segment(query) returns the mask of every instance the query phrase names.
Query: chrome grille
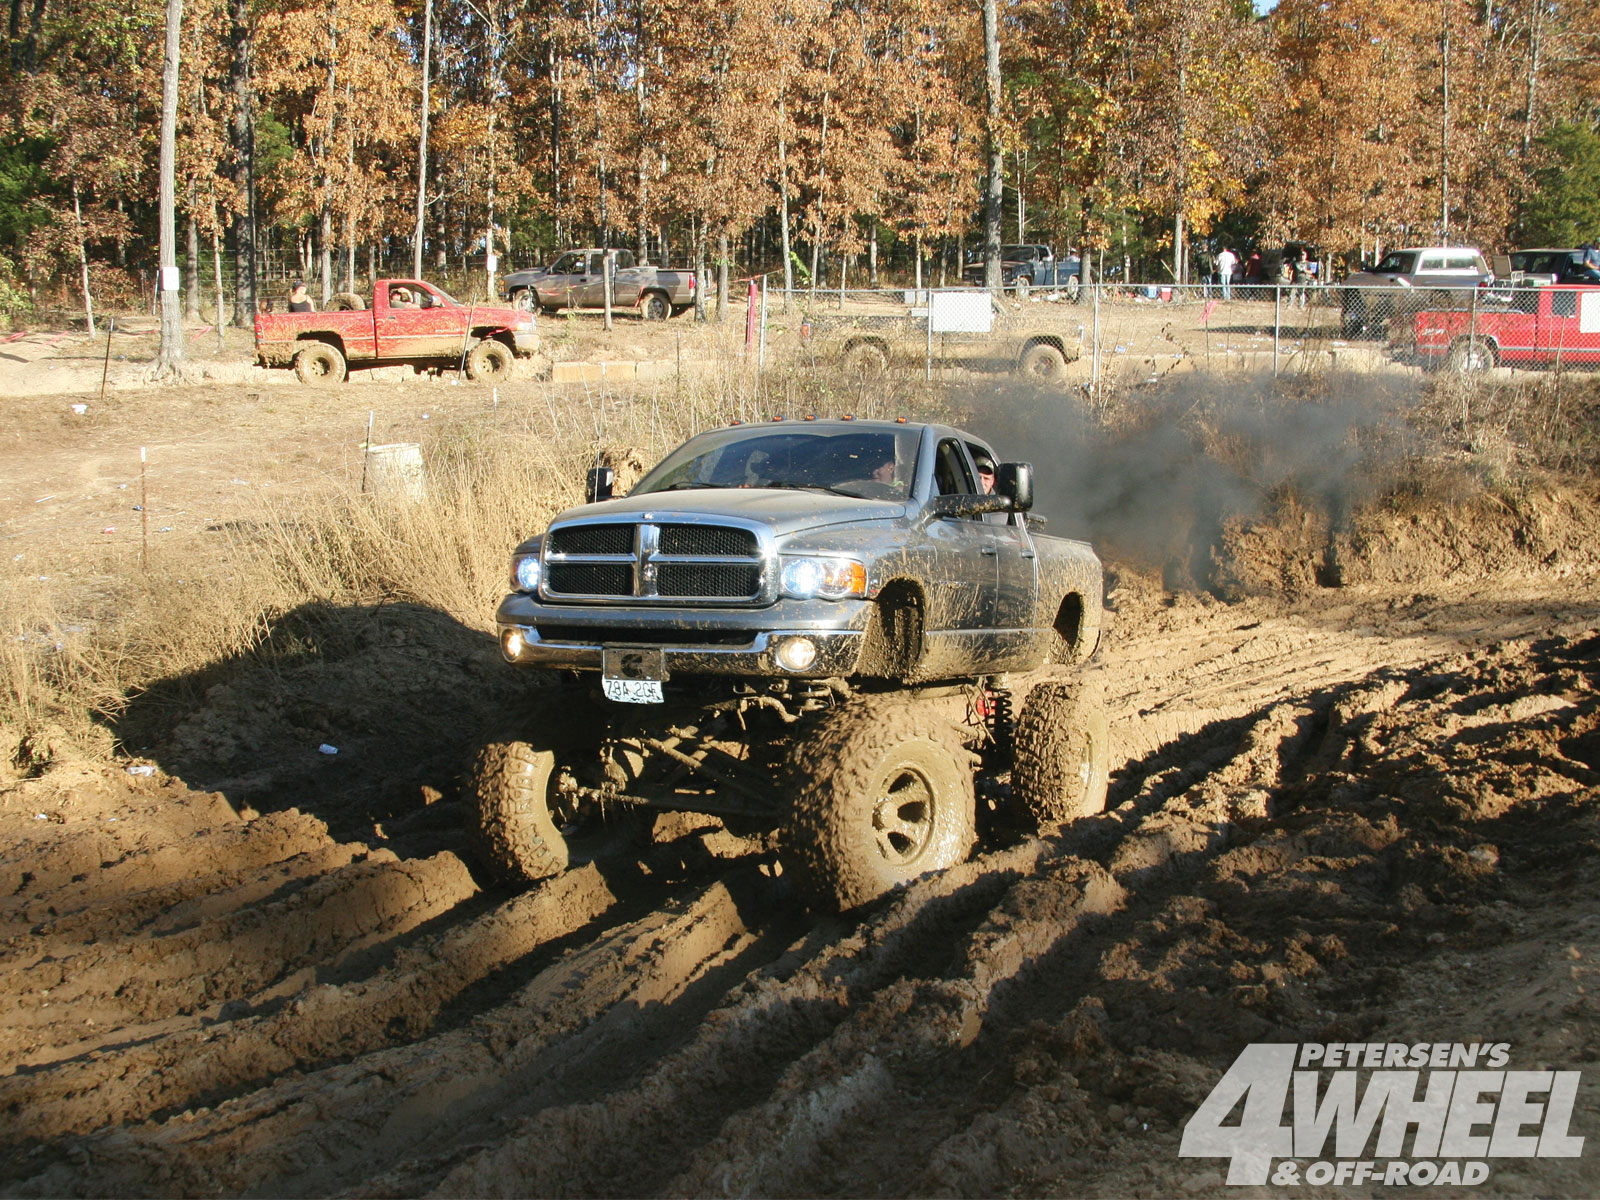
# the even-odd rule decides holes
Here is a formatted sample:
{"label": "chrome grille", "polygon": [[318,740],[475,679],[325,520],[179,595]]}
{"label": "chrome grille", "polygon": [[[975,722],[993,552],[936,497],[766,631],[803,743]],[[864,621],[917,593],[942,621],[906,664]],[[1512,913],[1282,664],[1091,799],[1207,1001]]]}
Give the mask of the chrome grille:
{"label": "chrome grille", "polygon": [[601,525],[573,526],[550,531],[547,550],[552,554],[586,555],[631,555],[634,551],[634,524],[610,524]]}
{"label": "chrome grille", "polygon": [[658,593],[663,596],[686,597],[752,597],[759,589],[761,564],[663,563],[658,566]]}
{"label": "chrome grille", "polygon": [[633,567],[629,564],[597,563],[559,563],[550,565],[548,572],[550,592],[573,595],[628,596],[633,595]]}
{"label": "chrome grille", "polygon": [[542,592],[551,599],[598,600],[629,596],[645,601],[691,600],[728,603],[756,601],[762,595],[764,559],[758,531],[741,525],[646,521],[636,523],[573,524],[552,529],[546,536],[544,548],[545,582]]}
{"label": "chrome grille", "polygon": [[660,528],[660,553],[664,555],[737,557],[755,557],[758,552],[757,536],[750,530],[721,526],[666,524]]}

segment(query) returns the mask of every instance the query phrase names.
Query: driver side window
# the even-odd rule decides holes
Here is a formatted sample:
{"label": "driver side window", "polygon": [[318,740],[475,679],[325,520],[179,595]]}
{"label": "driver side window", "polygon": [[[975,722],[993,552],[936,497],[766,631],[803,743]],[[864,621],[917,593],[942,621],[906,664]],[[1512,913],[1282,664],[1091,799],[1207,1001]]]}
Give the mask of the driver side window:
{"label": "driver side window", "polygon": [[976,494],[977,487],[959,443],[951,438],[940,443],[936,453],[934,479],[937,495],[961,495]]}

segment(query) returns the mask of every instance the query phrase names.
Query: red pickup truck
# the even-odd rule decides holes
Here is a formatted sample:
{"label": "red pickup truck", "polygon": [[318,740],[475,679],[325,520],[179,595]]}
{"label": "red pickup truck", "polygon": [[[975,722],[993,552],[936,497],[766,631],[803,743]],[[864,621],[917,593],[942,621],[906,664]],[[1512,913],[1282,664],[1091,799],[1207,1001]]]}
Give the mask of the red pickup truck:
{"label": "red pickup truck", "polygon": [[1459,371],[1481,370],[1499,364],[1600,364],[1600,287],[1557,285],[1495,289],[1491,286],[1486,303],[1475,310],[1424,310],[1414,316],[1412,348],[1423,365],[1443,365]]}
{"label": "red pickup truck", "polygon": [[255,319],[256,359],[262,366],[293,366],[300,381],[314,386],[342,382],[350,366],[373,366],[400,363],[464,364],[469,377],[478,380],[500,379],[511,371],[515,356],[536,354],[540,343],[533,314],[504,306],[463,305],[433,285],[416,279],[383,279],[375,284],[371,307],[355,307],[342,311],[257,314]]}

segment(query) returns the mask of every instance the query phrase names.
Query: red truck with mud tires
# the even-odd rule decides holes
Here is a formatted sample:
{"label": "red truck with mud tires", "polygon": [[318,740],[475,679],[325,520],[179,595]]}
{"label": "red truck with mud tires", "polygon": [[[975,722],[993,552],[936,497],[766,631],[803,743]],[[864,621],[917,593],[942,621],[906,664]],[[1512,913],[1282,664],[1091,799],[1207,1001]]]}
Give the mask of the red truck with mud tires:
{"label": "red truck with mud tires", "polygon": [[946,425],[846,420],[755,423],[701,433],[670,454],[623,497],[612,497],[606,468],[590,472],[590,503],[563,513],[511,556],[511,589],[495,613],[503,657],[543,675],[536,702],[487,738],[474,759],[467,794],[477,855],[497,876],[524,884],[645,841],[661,811],[711,814],[736,836],[775,840],[783,869],[817,909],[849,909],[924,874],[962,862],[984,828],[1040,831],[1103,808],[1110,764],[1106,718],[1085,665],[1098,647],[1102,621],[1102,564],[1088,544],[1039,533],[1029,463],[1000,463],[984,441]]}
{"label": "red truck with mud tires", "polygon": [[1482,303],[1469,311],[1455,309],[1419,311],[1413,319],[1413,353],[1421,364],[1464,372],[1483,370],[1498,365],[1579,364],[1600,365],[1600,287],[1553,284],[1533,287],[1521,286],[1491,290]]}
{"label": "red truck with mud tires", "polygon": [[404,363],[462,367],[473,380],[493,380],[509,375],[516,357],[536,354],[540,345],[534,314],[507,307],[461,303],[440,289],[421,280],[385,279],[376,281],[371,305],[354,293],[339,293],[330,311],[302,313],[258,313],[254,325],[257,361],[261,366],[293,366],[300,381],[315,386],[343,382],[350,368]]}

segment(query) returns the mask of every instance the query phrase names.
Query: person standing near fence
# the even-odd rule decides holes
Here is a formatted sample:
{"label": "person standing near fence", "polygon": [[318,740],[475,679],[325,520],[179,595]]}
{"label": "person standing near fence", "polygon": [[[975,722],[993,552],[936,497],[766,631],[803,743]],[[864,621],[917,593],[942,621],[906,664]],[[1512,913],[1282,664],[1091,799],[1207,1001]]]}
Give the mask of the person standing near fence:
{"label": "person standing near fence", "polygon": [[1291,297],[1292,303],[1303,308],[1308,304],[1308,287],[1314,280],[1314,274],[1307,249],[1302,248],[1291,264],[1291,281],[1294,287]]}
{"label": "person standing near fence", "polygon": [[1233,274],[1238,262],[1237,257],[1231,249],[1225,246],[1216,256],[1215,265],[1216,274],[1221,287],[1221,296],[1223,300],[1231,300],[1231,289]]}

